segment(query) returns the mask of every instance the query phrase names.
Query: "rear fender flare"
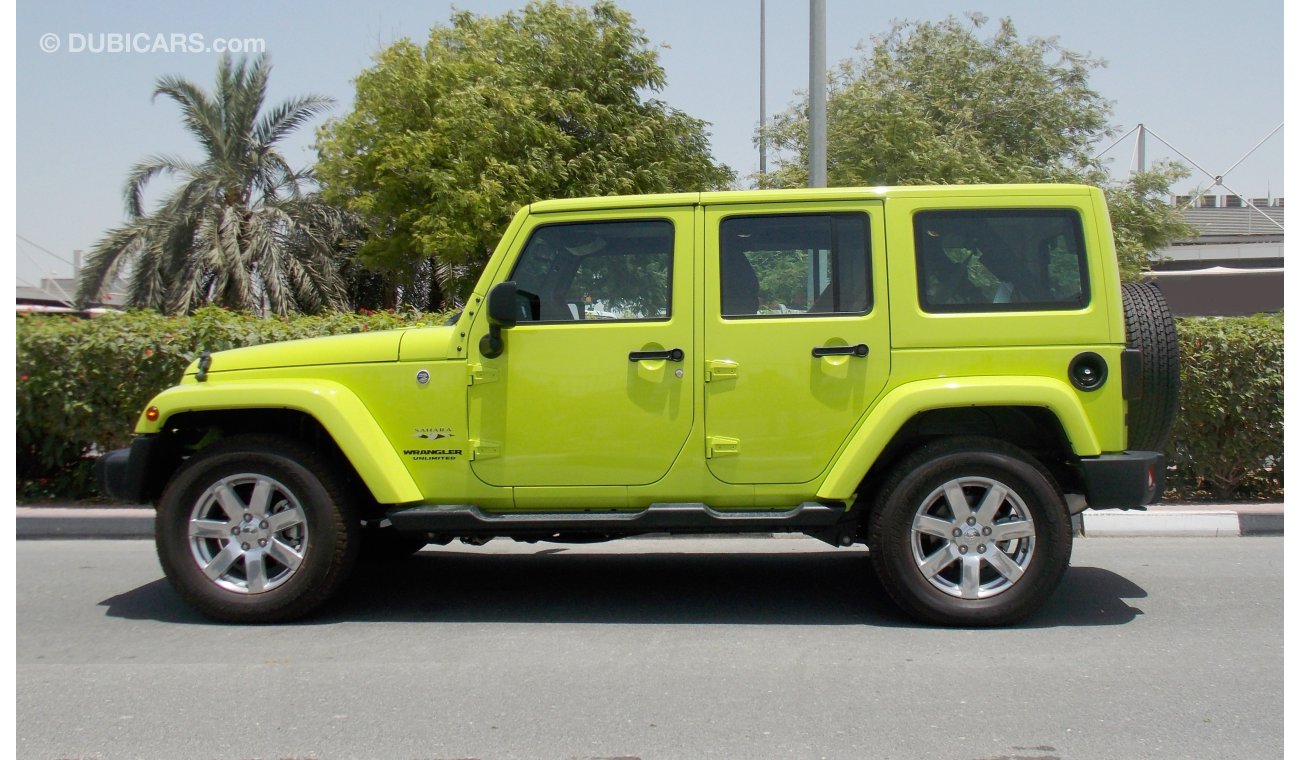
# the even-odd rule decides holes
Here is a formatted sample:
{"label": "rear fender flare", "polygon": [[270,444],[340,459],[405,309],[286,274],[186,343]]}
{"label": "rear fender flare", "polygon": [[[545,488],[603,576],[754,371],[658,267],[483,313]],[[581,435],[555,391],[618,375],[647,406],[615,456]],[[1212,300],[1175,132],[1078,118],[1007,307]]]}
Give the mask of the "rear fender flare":
{"label": "rear fender flare", "polygon": [[1058,418],[1076,456],[1094,456],[1101,453],[1098,439],[1089,423],[1083,405],[1074,390],[1062,381],[1043,377],[981,376],[929,379],[904,384],[887,393],[857,427],[837,456],[836,460],[817,492],[817,498],[825,500],[846,500],[852,496],[870,468],[885,448],[909,420],[922,412],[946,408],[1004,406],[1034,406],[1047,408]]}

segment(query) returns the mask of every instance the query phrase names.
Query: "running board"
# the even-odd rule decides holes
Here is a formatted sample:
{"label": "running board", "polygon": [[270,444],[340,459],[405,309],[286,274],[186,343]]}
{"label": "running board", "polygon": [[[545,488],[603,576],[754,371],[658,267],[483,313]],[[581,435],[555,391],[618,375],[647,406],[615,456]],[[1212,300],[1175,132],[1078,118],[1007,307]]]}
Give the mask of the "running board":
{"label": "running board", "polygon": [[394,528],[403,531],[434,533],[453,536],[480,535],[498,536],[566,534],[570,533],[627,535],[655,532],[681,533],[801,532],[834,527],[844,516],[847,508],[841,503],[807,502],[788,510],[716,510],[702,503],[657,503],[639,511],[523,512],[487,512],[474,505],[425,505],[392,509],[387,515]]}

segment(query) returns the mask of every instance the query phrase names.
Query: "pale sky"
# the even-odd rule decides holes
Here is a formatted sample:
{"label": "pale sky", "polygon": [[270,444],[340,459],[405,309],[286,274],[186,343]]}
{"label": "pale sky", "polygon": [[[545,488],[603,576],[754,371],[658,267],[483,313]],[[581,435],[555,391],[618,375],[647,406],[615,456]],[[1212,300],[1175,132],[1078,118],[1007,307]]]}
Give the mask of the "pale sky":
{"label": "pale sky", "polygon": [[[89,250],[105,230],[124,221],[122,187],[130,166],[147,155],[166,152],[197,159],[201,151],[180,125],[177,107],[166,99],[150,102],[155,79],[165,74],[181,75],[208,89],[215,75],[216,52],[92,52],[118,40],[201,35],[204,46],[220,40],[262,40],[274,64],[268,103],[308,92],[336,98],[335,117],[350,110],[354,79],[381,47],[405,36],[423,44],[432,25],[448,23],[452,4],[438,0],[382,0],[349,6],[293,0],[199,4],[167,2],[23,2],[16,9],[16,266],[18,282],[35,284],[42,276],[70,274],[73,249]],[[972,11],[1013,20],[1022,36],[1058,36],[1061,45],[1109,61],[1090,78],[1095,89],[1114,103],[1113,124],[1121,135],[1140,122],[1214,175],[1226,170],[1283,122],[1283,12],[1281,0],[1117,2],[1060,3],[1037,0],[901,3],[828,0],[828,66],[855,54],[855,46],[888,29],[892,18],[931,20]],[[669,86],[655,97],[711,124],[713,155],[746,178],[758,169],[752,134],[758,122],[759,0],[618,0],[659,46]],[[808,3],[804,0],[768,0],[768,115],[786,108],[808,84]],[[1249,197],[1284,196],[1283,131],[1279,131],[1223,179],[1229,187]],[[283,151],[296,166],[314,162],[313,124],[287,141]],[[523,5],[522,0],[459,0],[457,8],[492,15]],[[1135,151],[1131,137],[1107,153],[1116,174],[1128,172]],[[1177,156],[1153,138],[1148,144],[1148,161]],[[1211,183],[1198,170],[1178,191]]]}

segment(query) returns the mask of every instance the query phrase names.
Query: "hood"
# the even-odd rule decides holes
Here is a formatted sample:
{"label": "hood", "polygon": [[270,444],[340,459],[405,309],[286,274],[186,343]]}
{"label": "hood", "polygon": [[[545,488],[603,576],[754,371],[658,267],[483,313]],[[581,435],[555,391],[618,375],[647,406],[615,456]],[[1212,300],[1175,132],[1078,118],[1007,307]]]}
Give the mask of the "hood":
{"label": "hood", "polygon": [[[264,344],[213,353],[209,372],[217,373],[230,371],[287,367],[360,363],[393,362],[398,360],[399,348],[405,329],[378,332],[341,335]],[[197,373],[197,360],[186,369],[186,374]]]}

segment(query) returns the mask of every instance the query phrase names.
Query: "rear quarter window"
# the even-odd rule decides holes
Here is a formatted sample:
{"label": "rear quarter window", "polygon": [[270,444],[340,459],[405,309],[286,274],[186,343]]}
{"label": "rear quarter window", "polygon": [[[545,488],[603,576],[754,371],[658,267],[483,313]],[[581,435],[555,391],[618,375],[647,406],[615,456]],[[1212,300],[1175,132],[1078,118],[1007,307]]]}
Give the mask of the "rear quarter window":
{"label": "rear quarter window", "polygon": [[936,313],[1077,310],[1088,306],[1090,293],[1080,214],[1073,209],[962,209],[918,212],[914,217],[919,299],[923,310]]}

